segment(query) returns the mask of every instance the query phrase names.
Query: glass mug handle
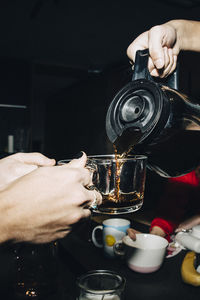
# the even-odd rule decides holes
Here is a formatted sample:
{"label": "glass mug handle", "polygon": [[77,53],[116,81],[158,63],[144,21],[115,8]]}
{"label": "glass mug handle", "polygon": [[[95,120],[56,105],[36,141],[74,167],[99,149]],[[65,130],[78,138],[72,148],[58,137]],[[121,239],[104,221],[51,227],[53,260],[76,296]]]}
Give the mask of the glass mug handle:
{"label": "glass mug handle", "polygon": [[92,240],[95,246],[99,248],[103,248],[103,243],[99,243],[96,238],[96,232],[97,230],[101,230],[102,231],[103,230],[103,226],[101,225],[99,225],[95,227],[92,232]]}
{"label": "glass mug handle", "polygon": [[[91,175],[91,179],[92,183],[89,185],[85,187],[89,190],[95,190],[99,192],[99,191],[96,187],[93,182],[94,176],[95,172],[96,174],[97,168],[96,164],[92,163],[94,162],[88,161],[87,162],[85,166],[86,169],[88,169]],[[98,205],[97,204],[95,200],[89,207],[92,210],[96,210]]]}
{"label": "glass mug handle", "polygon": [[[97,166],[91,161],[87,160],[85,167],[85,168],[89,170],[91,178],[91,184],[90,184],[84,187],[87,188],[89,190],[95,190],[99,192],[98,190],[93,183],[93,176],[94,174],[97,170]],[[96,200],[95,193],[94,195],[94,200],[91,205],[87,205],[83,208],[87,208],[91,210],[96,210],[98,206],[98,204]],[[70,162],[73,159],[65,159],[57,162],[57,165],[64,165]]]}
{"label": "glass mug handle", "polygon": [[92,184],[90,186],[86,187],[91,190],[96,189],[95,185],[93,184],[94,175],[97,171],[97,167],[96,164],[95,164],[92,162],[87,160],[85,167],[85,168],[89,170],[92,182]]}
{"label": "glass mug handle", "polygon": [[117,242],[113,245],[113,250],[116,255],[119,256],[123,257],[125,254],[125,250],[122,240],[121,240]]}

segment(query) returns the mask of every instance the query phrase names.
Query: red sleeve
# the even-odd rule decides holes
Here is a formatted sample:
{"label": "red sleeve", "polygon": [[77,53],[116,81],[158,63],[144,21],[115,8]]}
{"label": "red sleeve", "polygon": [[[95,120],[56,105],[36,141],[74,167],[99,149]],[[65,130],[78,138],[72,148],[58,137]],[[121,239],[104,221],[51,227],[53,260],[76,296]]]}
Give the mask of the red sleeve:
{"label": "red sleeve", "polygon": [[164,231],[166,235],[165,237],[169,242],[170,240],[170,236],[174,231],[175,227],[176,229],[176,224],[170,221],[164,220],[166,219],[158,218],[154,218],[152,222],[150,228],[150,232],[154,226],[158,226],[159,227]]}
{"label": "red sleeve", "polygon": [[193,171],[183,176],[173,178],[169,178],[167,182],[164,190],[160,198],[157,206],[156,213],[158,217],[153,220],[150,227],[150,231],[154,226],[158,226],[166,233],[166,238],[169,242],[170,236],[174,231],[178,224],[184,220],[188,209],[189,208],[193,198],[194,192],[199,185],[199,182],[197,177],[195,171]]}
{"label": "red sleeve", "polygon": [[193,171],[189,173],[179,177],[169,178],[168,180],[170,184],[171,181],[171,183],[175,182],[179,183],[183,183],[193,186],[199,186],[199,181],[196,175],[195,170],[193,170]]}
{"label": "red sleeve", "polygon": [[[164,189],[162,194],[157,204],[156,211],[156,215],[160,218],[167,220],[168,224],[173,224],[173,229],[181,222],[185,219],[186,215],[192,204],[196,201],[195,199],[199,197],[199,193],[197,193],[198,186],[199,184],[198,179],[194,171],[193,171],[183,176],[174,178],[169,178]],[[166,228],[169,229],[169,227]]]}

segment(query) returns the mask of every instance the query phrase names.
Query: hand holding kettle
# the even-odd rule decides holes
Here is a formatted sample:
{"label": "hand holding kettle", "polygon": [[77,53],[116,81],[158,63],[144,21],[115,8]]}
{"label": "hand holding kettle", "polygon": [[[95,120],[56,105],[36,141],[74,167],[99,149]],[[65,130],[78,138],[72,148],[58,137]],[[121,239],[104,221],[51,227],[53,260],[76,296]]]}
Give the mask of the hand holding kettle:
{"label": "hand holding kettle", "polygon": [[142,154],[148,157],[147,166],[152,170],[164,177],[175,177],[183,175],[190,172],[200,164],[200,106],[197,101],[185,95],[178,90],[178,68],[166,79],[160,79],[156,80],[150,74],[148,69],[149,53],[149,49],[137,50],[132,80],[118,92],[110,104],[107,112],[106,121],[106,130],[109,140],[114,144],[118,154],[127,155],[127,153]]}
{"label": "hand holding kettle", "polygon": [[196,21],[184,20],[172,20],[168,22],[161,25],[154,26],[147,31],[138,36],[129,46],[127,50],[127,54],[132,61],[135,62],[135,57],[137,50],[149,49],[150,58],[148,65],[149,71],[152,76],[159,77],[165,77],[172,73],[176,69],[177,57],[181,50],[200,51],[200,42],[199,38],[200,30],[200,22]]}

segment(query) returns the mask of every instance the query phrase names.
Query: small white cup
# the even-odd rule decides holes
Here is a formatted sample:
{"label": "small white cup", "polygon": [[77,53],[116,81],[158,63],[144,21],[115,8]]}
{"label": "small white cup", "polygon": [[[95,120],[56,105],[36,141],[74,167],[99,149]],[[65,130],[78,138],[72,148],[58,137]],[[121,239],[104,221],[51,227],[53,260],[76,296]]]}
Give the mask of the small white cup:
{"label": "small white cup", "polygon": [[[113,250],[113,247],[115,243],[123,238],[127,233],[126,233],[128,228],[130,228],[130,221],[126,219],[120,218],[112,218],[103,221],[102,225],[99,225],[94,228],[92,232],[92,240],[95,246],[104,249],[104,255],[111,258],[116,257],[116,256]],[[99,243],[96,238],[96,231],[101,229],[102,233],[102,243]]]}
{"label": "small white cup", "polygon": [[146,234],[140,233],[142,234],[136,234],[136,241],[133,241],[129,236],[125,236],[122,240],[116,243],[114,247],[114,252],[118,255],[125,256],[126,264],[127,262],[128,267],[134,271],[142,273],[151,273],[157,271],[161,266],[165,257],[167,246],[168,248],[168,241],[164,238],[156,235],[150,234]]}

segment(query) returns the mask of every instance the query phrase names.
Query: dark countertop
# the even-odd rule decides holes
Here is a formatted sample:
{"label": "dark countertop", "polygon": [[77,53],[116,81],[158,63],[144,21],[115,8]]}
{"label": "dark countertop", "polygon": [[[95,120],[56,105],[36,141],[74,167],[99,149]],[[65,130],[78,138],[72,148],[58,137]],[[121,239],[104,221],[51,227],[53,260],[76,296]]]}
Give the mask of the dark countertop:
{"label": "dark countertop", "polygon": [[[104,257],[102,249],[96,248],[92,243],[85,238],[84,233],[88,231],[82,226],[81,230],[77,230],[75,233],[70,235],[61,242],[62,253],[66,251],[66,257],[68,254],[68,261],[75,262],[68,265],[70,270],[77,276],[87,271],[95,269],[107,269],[116,271],[126,278],[125,300],[148,300],[152,299],[173,300],[182,299],[193,300],[200,291],[198,287],[194,287],[190,285],[185,284],[182,280],[180,272],[182,262],[186,252],[185,250],[181,251],[180,253],[173,257],[165,259],[164,263],[160,269],[157,272],[149,274],[141,274],[130,270],[122,259],[111,259]],[[136,229],[144,232],[148,232],[148,227],[144,225],[132,222],[132,226]]]}
{"label": "dark countertop", "polygon": [[[180,270],[183,259],[187,251],[182,251],[177,255],[171,258],[165,259],[164,264],[157,272],[149,274],[141,274],[130,270],[122,259],[111,259],[104,257],[102,249],[96,248],[90,240],[91,230],[98,223],[93,222],[87,223],[82,223],[75,227],[72,233],[58,243],[59,272],[58,279],[58,292],[54,295],[46,295],[38,299],[52,300],[75,300],[75,283],[78,276],[90,270],[97,269],[102,269],[113,270],[126,277],[125,300],[149,300],[154,299],[171,300],[184,299],[191,300],[195,299],[200,291],[200,288],[191,286],[184,283],[181,278]],[[0,249],[0,258],[1,262],[0,277],[0,298],[5,300],[28,299],[29,298],[18,298],[14,295],[12,287],[15,273],[13,267],[13,249],[11,245],[3,245]],[[141,224],[132,222],[132,226],[136,229],[144,232],[148,232],[148,227]],[[38,298],[33,298],[37,300]]]}

